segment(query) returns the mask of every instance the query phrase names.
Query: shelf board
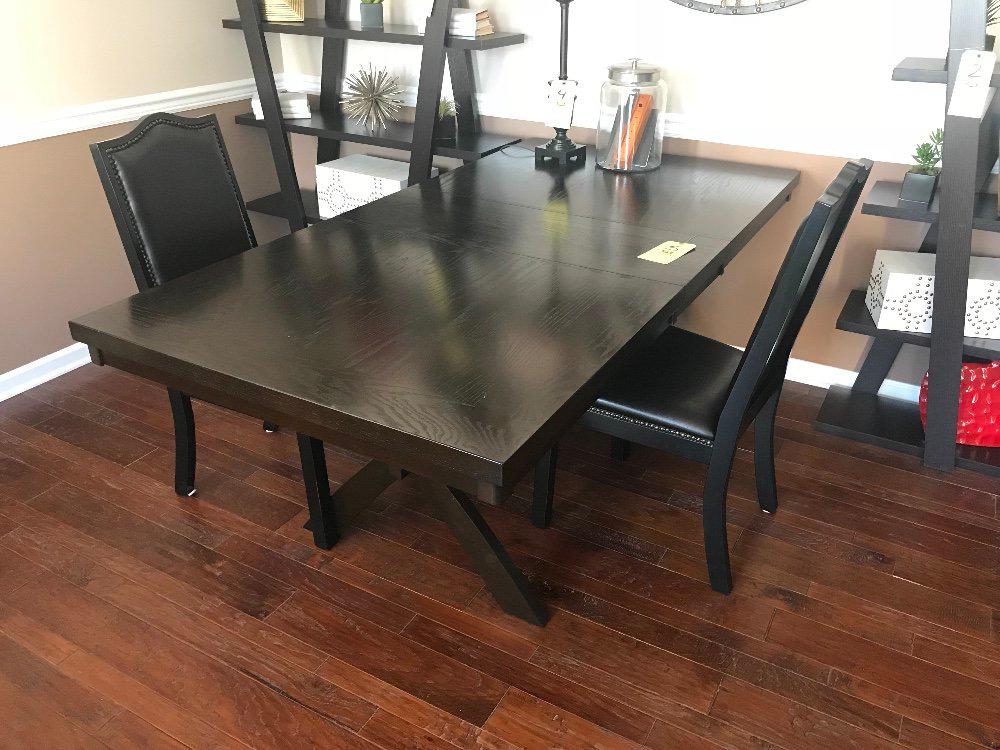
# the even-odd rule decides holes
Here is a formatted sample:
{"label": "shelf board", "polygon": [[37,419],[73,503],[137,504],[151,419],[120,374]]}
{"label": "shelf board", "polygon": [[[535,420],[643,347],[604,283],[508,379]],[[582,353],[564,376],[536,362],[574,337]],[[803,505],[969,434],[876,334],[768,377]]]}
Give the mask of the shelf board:
{"label": "shelf board", "polygon": [[[397,122],[376,133],[346,117],[338,110],[314,113],[309,119],[286,119],[283,124],[286,131],[325,138],[410,151],[412,147],[414,127],[412,123]],[[434,140],[434,155],[466,160],[475,160],[496,152],[508,146],[518,143],[521,139],[508,136],[485,134],[459,134],[454,138],[446,140]],[[257,120],[251,112],[236,116],[236,123],[262,128],[266,125],[263,120]]]}
{"label": "shelf board", "polygon": [[[923,333],[878,329],[875,324],[865,303],[865,290],[852,290],[837,321],[837,329],[873,337],[877,335],[897,338],[908,344],[929,347],[931,343],[931,335]],[[1000,340],[966,337],[964,341],[964,351],[966,355],[992,360],[1000,360]]]}
{"label": "shelf board", "polygon": [[[948,73],[945,60],[941,58],[929,58],[911,57],[905,59],[894,68],[892,79],[898,81],[922,82],[927,83],[948,83]],[[1000,63],[998,63],[991,81],[991,86],[996,87],[1000,86]]]}
{"label": "shelf board", "polygon": [[[362,27],[360,23],[349,21],[329,21],[319,18],[308,18],[303,22],[262,22],[262,28],[265,32],[327,38],[351,39],[403,44],[422,45],[425,36],[412,26],[388,25],[381,28]],[[487,36],[475,37],[448,36],[445,47],[454,49],[477,50],[487,50],[521,44],[526,40],[524,34],[509,32],[498,32]],[[223,28],[242,29],[243,25],[240,19],[224,19]]]}
{"label": "shelf board", "polygon": [[[823,432],[922,457],[924,446],[924,434],[917,403],[883,396],[856,392],[841,386],[833,386],[829,390],[817,417],[815,427]],[[956,445],[956,463],[959,467],[1000,477],[1000,448],[984,448]]]}
{"label": "shelf board", "polygon": [[[281,198],[281,192],[261,197],[247,202],[248,210],[285,219],[285,215]],[[315,190],[301,190],[302,198],[307,221],[311,224],[324,220],[319,216],[318,197]]]}
{"label": "shelf board", "polygon": [[[901,186],[900,182],[878,181],[871,190],[862,208],[864,214],[928,223],[938,220],[939,196],[935,195],[934,199],[929,207],[899,201]],[[974,228],[981,231],[1000,232],[1000,220],[997,216],[997,195],[992,193],[977,193],[974,209]]]}

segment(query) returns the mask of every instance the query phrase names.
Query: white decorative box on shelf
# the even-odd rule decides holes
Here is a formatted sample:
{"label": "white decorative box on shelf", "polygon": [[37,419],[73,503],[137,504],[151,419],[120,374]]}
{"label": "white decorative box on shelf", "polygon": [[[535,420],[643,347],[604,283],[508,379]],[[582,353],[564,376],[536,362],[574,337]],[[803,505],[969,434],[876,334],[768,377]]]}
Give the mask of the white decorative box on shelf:
{"label": "white decorative box on shelf", "polygon": [[[866,296],[866,304],[876,325],[879,329],[930,333],[932,329],[935,266],[936,256],[932,254],[899,251],[877,250]],[[965,336],[980,338],[1000,338],[1000,259],[973,256],[970,260],[970,276],[967,299]]]}
{"label": "white decorative box on shelf", "polygon": [[[409,163],[361,154],[355,154],[317,165],[316,171],[320,218],[329,219],[373,201],[399,191],[408,186]],[[432,168],[431,177],[437,176],[438,168]]]}

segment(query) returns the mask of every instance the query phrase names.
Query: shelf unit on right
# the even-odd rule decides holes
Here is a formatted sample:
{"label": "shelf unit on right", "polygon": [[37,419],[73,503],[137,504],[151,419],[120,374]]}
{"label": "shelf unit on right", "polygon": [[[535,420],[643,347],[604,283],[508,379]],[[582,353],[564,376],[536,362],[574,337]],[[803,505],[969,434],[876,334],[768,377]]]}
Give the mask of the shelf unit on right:
{"label": "shelf unit on right", "polygon": [[[861,209],[864,214],[929,224],[929,231],[920,252],[935,252],[935,292],[932,334],[878,330],[864,303],[864,290],[851,291],[837,321],[837,328],[872,337],[872,343],[853,388],[833,387],[827,394],[815,424],[821,431],[921,456],[926,466],[946,471],[960,467],[1000,476],[1000,448],[972,448],[955,444],[962,363],[965,358],[1000,360],[1000,341],[964,337],[964,329],[972,230],[1000,232],[996,195],[985,190],[1000,149],[1000,97],[995,96],[980,118],[945,115],[944,170],[937,195],[929,207],[900,202],[900,183],[881,181],[873,185]],[[948,58],[906,58],[893,70],[893,80],[947,85],[949,102],[962,54],[986,49],[986,0],[952,0]],[[921,424],[919,404],[878,394],[903,344],[930,347],[930,372],[926,429]],[[989,84],[1000,88],[1000,65],[995,67]]]}

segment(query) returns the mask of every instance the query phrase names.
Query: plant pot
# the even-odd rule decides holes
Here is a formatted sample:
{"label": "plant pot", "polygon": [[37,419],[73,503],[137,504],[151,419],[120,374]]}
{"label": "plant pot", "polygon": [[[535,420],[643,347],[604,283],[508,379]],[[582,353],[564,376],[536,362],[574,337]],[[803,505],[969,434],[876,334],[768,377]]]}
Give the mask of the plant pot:
{"label": "plant pot", "polygon": [[[985,447],[1000,447],[1000,361],[987,364],[963,363],[961,377],[959,411],[957,423],[956,444]],[[925,428],[927,423],[927,404],[929,375],[925,375],[920,389],[919,402],[921,420]]]}
{"label": "plant pot", "polygon": [[454,140],[457,135],[457,116],[450,116],[438,120],[435,126],[434,135],[435,140]]}
{"label": "plant pot", "polygon": [[360,5],[361,15],[361,23],[363,28],[382,28],[384,24],[384,7],[382,3],[363,3]]}
{"label": "plant pot", "polygon": [[910,171],[905,175],[900,193],[900,202],[928,207],[933,199],[939,176],[918,173]]}

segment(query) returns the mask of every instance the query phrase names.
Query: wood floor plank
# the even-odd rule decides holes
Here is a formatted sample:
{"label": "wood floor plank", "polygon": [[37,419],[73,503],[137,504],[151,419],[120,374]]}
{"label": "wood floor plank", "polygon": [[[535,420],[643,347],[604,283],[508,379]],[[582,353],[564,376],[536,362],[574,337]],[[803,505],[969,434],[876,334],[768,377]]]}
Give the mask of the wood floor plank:
{"label": "wood floor plank", "polygon": [[1000,689],[910,656],[900,654],[867,642],[853,635],[789,613],[777,612],[767,639],[811,656],[818,660],[846,673],[941,707],[994,728],[1000,728]]}
{"label": "wood floor plank", "polygon": [[[152,592],[129,582],[122,582],[112,589],[102,591],[98,596],[124,611],[229,666],[269,688],[289,700],[335,723],[357,731],[370,719],[376,709],[374,705],[318,677],[313,671],[285,661],[257,643],[247,640],[202,618],[193,615]],[[318,661],[311,666],[316,670],[322,662]]]}
{"label": "wood floor plank", "polygon": [[997,500],[996,494],[960,487],[939,482],[933,479],[897,470],[870,461],[860,461],[849,456],[821,450],[799,443],[787,442],[775,453],[778,460],[795,465],[800,473],[816,476],[840,485],[870,491],[876,491],[881,488],[916,496],[945,507],[957,507],[991,518],[996,518]]}
{"label": "wood floor plank", "polygon": [[0,675],[0,716],[5,716],[2,739],[5,747],[27,750],[34,748],[70,748],[77,749],[104,748],[104,744],[63,717],[50,711],[48,707],[33,700],[16,686]]}
{"label": "wood floor plank", "polygon": [[[352,617],[350,613],[304,594],[297,593],[268,618],[270,623],[314,645],[337,659],[358,667],[389,683],[400,687],[428,702],[476,725],[483,724],[507,689],[506,684],[409,639]],[[328,667],[319,667],[319,674],[325,675]]]}
{"label": "wood floor plank", "polygon": [[2,554],[0,558],[0,598],[22,586],[37,573],[37,569],[21,556],[12,554]]}
{"label": "wood floor plank", "polygon": [[111,426],[103,424],[98,427],[98,423],[64,412],[35,425],[35,429],[124,466],[153,451],[155,446],[136,439],[118,431]]}
{"label": "wood floor plank", "polygon": [[[268,529],[277,529],[299,513],[303,506],[302,502],[293,502],[288,499],[254,487],[208,467],[198,467],[196,483],[200,499],[248,520]],[[174,458],[172,454],[158,449],[130,464],[129,468],[157,480],[166,486],[172,486],[174,479]]]}
{"label": "wood floor plank", "polygon": [[0,454],[0,483],[6,496],[19,501],[27,500],[56,485],[59,480],[55,477],[34,469],[26,464],[6,455]]}
{"label": "wood floor plank", "polygon": [[291,559],[273,550],[241,537],[232,537],[219,548],[219,552],[298,590],[328,602],[382,627],[398,632],[413,618],[413,612],[355,586],[344,582],[341,578],[328,574],[325,570],[314,568]]}
{"label": "wood floor plank", "polygon": [[605,750],[638,750],[641,745],[612,734],[576,716],[512,687],[485,726],[492,731],[526,750],[550,750],[557,747],[566,750],[588,750],[594,748]]}
{"label": "wood floor plank", "polygon": [[888,750],[899,747],[898,743],[870,734],[824,714],[737,680],[727,678],[722,684],[711,710],[712,715],[738,724],[774,743],[790,750],[826,748],[842,750]]}
{"label": "wood floor plank", "polygon": [[813,556],[780,541],[764,537],[753,537],[751,541],[739,546],[740,552],[752,565],[781,567],[822,585],[852,592],[856,596],[891,607],[972,636],[988,638],[991,630],[989,607],[960,599],[943,592],[933,590],[887,574],[859,566],[825,560],[821,563]]}
{"label": "wood floor plank", "polygon": [[93,580],[114,575],[153,591],[181,607],[273,652],[282,658],[296,665],[311,668],[326,657],[321,652],[224,602],[143,564],[137,560],[93,540],[79,539],[67,535],[59,524],[49,521],[46,517],[36,514],[26,519],[26,525],[4,539],[2,543],[5,549],[10,550],[40,566],[84,588],[92,587]]}
{"label": "wood floor plank", "polygon": [[657,732],[657,726],[661,727],[660,731],[667,735],[674,731],[706,738],[720,747],[742,750],[760,750],[771,745],[742,728],[717,719],[628,681],[618,674],[609,673],[542,646],[533,657],[532,661],[557,674],[611,691],[625,703],[634,706],[657,719],[646,741],[648,745]]}
{"label": "wood floor plank", "polygon": [[360,734],[364,737],[384,748],[405,748],[413,750],[455,750],[457,746],[427,731],[413,725],[399,717],[380,709],[376,713],[365,725]]}
{"label": "wood floor plank", "polygon": [[215,546],[234,529],[248,529],[248,524],[238,517],[218,511],[212,506],[190,498],[177,498],[173,490],[138,473],[29,428],[0,422],[0,454],[15,458],[67,484],[176,532],[205,546]]}
{"label": "wood floor plank", "polygon": [[289,737],[327,747],[348,748],[375,747],[330,718],[286,698],[273,687],[186,646],[170,636],[83,591],[52,577],[36,585],[29,584],[7,597],[10,605],[73,642],[82,650],[134,675],[138,680],[165,696],[187,711],[213,724],[234,738],[253,744],[279,744]]}
{"label": "wood floor plank", "polygon": [[402,632],[417,642],[468,665],[505,683],[583,718],[614,733],[638,742],[642,741],[652,727],[652,718],[620,702],[608,693],[599,693],[529,662],[515,660],[506,655],[457,632],[418,616]]}
{"label": "wood floor plank", "polygon": [[184,748],[188,746],[142,719],[127,711],[123,711],[94,733],[94,736],[108,747],[117,750],[132,750],[140,747],[144,750],[173,750]]}
{"label": "wood floor plank", "polygon": [[197,543],[73,488],[54,488],[33,499],[30,506],[163,572],[223,600],[251,616],[263,618],[291,595],[293,590],[273,579],[257,572]]}
{"label": "wood floor plank", "polygon": [[989,660],[959,649],[918,635],[914,642],[912,654],[917,658],[959,673],[1000,688],[1000,661]]}
{"label": "wood floor plank", "polygon": [[919,700],[908,695],[834,669],[831,679],[831,685],[875,705],[899,712],[905,721],[924,726],[939,732],[989,748],[995,747],[1000,741],[1000,731],[963,716],[958,715],[939,705]]}
{"label": "wood floor plank", "polygon": [[0,634],[0,678],[18,689],[33,703],[48,713],[63,717],[87,733],[92,735],[120,713],[120,709],[112,702],[80,685],[6,636]]}
{"label": "wood floor plank", "polygon": [[0,403],[0,417],[14,420],[30,426],[37,424],[59,414],[61,410],[37,398],[37,389],[6,399]]}

